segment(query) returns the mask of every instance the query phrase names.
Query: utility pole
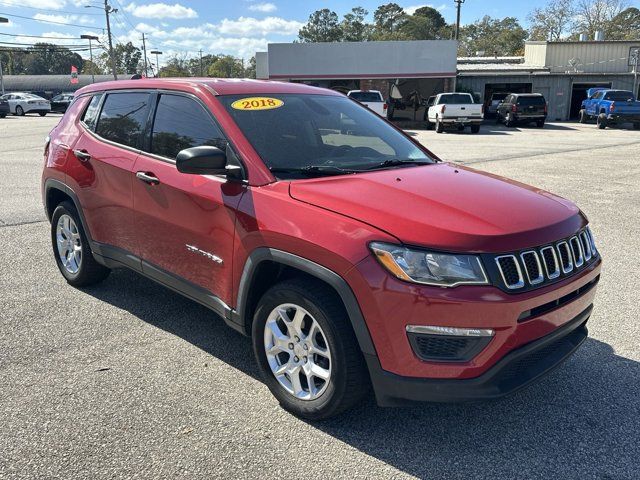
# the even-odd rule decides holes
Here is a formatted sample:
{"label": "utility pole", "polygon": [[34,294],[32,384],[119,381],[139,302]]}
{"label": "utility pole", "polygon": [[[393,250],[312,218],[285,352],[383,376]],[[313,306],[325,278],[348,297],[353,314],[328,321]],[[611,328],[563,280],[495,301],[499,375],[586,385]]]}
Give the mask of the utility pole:
{"label": "utility pole", "polygon": [[[2,59],[0,56],[0,86],[1,94],[3,95],[5,94],[4,83],[3,72],[2,63]],[[9,21],[8,19],[4,17],[0,17],[0,23],[8,23]]]}
{"label": "utility pole", "polygon": [[143,48],[144,68],[144,76],[147,77],[148,75],[147,55],[146,46],[146,41],[145,34],[143,31],[142,36]]}
{"label": "utility pole", "polygon": [[100,39],[96,36],[88,35],[81,35],[80,38],[89,40],[90,59],[92,70],[91,68],[92,83],[95,83],[94,68],[93,58],[92,51],[92,40],[98,41]]}
{"label": "utility pole", "polygon": [[203,72],[203,68],[202,49],[200,49],[199,52],[199,57],[200,73],[200,77],[204,77]]}
{"label": "utility pole", "polygon": [[117,74],[115,58],[113,48],[111,31],[110,22],[110,13],[116,13],[118,9],[114,9],[108,4],[108,0],[104,0],[104,8],[106,17],[107,35],[108,35],[109,51],[112,67],[112,72],[115,80],[117,80]]}
{"label": "utility pole", "polygon": [[455,1],[453,2],[457,4],[457,16],[455,30],[455,40],[459,40],[460,21],[461,15],[461,5],[466,1],[464,0],[453,0]]}
{"label": "utility pole", "polygon": [[634,52],[632,57],[634,64],[634,76],[633,93],[637,100],[638,98],[638,72],[640,60],[640,48],[636,48]]}

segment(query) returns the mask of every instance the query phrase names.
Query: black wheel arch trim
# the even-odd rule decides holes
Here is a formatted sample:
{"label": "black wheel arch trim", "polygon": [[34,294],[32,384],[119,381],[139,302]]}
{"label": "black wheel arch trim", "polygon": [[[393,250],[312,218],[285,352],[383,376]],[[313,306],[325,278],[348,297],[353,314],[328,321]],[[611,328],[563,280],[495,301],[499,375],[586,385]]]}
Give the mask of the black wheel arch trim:
{"label": "black wheel arch trim", "polygon": [[239,285],[236,310],[231,311],[231,322],[236,323],[241,331],[246,331],[250,320],[247,316],[253,313],[246,311],[250,287],[253,277],[258,267],[262,262],[269,261],[295,268],[328,284],[337,292],[345,307],[351,324],[362,352],[367,355],[377,356],[371,336],[356,298],[348,284],[340,275],[329,269],[308,259],[281,250],[265,247],[259,247],[250,254],[245,263]]}
{"label": "black wheel arch trim", "polygon": [[49,221],[51,220],[50,215],[50,209],[48,204],[49,194],[51,190],[57,190],[65,194],[70,197],[79,215],[83,229],[90,243],[93,251],[95,244],[90,233],[78,196],[67,184],[55,179],[50,178],[45,181],[44,190],[44,197],[43,199],[45,207],[45,212]]}

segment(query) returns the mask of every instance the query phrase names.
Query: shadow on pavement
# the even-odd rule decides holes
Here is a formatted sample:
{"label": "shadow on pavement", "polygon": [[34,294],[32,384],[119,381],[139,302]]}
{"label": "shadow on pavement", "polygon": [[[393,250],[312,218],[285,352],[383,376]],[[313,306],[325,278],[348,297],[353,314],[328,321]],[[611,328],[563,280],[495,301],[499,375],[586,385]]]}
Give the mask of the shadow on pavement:
{"label": "shadow on pavement", "polygon": [[[420,404],[414,407],[395,409],[380,409],[371,397],[358,407],[336,418],[310,425],[345,443],[408,474],[423,478],[584,478],[630,479],[640,477],[640,363],[617,355],[608,344],[589,338],[572,358],[556,371],[541,381],[503,400],[472,404]],[[259,378],[252,356],[250,340],[229,328],[212,312],[132,272],[118,269],[101,285],[83,290],[88,294],[130,312],[142,320],[181,338],[252,377]]]}

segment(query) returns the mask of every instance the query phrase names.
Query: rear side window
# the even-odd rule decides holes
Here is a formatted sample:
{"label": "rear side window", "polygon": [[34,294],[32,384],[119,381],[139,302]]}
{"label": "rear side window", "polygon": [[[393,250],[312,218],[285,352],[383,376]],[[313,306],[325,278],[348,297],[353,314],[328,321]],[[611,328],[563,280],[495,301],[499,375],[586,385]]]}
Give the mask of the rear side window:
{"label": "rear side window", "polygon": [[526,96],[524,97],[518,97],[518,102],[517,100],[518,105],[527,106],[539,105],[543,105],[546,103],[544,97],[540,96]]}
{"label": "rear side window", "polygon": [[92,132],[95,128],[98,116],[99,110],[100,101],[102,97],[102,94],[98,94],[93,96],[82,117],[82,121]]}
{"label": "rear side window", "polygon": [[96,133],[104,138],[123,145],[135,148],[140,148],[141,138],[148,115],[148,106],[149,94],[145,92],[132,92],[130,93],[111,93],[107,95],[96,128]]}
{"label": "rear side window", "polygon": [[605,100],[618,101],[630,101],[634,100],[633,93],[629,91],[614,91],[606,93]]}
{"label": "rear side window", "polygon": [[179,95],[164,94],[160,96],[156,111],[152,133],[151,146],[151,153],[171,159],[175,159],[177,155],[181,150],[193,147],[206,145],[219,147],[224,150],[227,144],[224,136],[211,117],[198,102],[190,98]]}

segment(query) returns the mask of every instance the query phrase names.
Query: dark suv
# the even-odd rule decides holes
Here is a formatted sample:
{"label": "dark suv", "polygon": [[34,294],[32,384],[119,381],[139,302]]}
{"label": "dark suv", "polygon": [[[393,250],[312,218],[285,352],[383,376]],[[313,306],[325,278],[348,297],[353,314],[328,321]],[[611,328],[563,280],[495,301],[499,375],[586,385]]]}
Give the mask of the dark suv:
{"label": "dark suv", "polygon": [[55,260],[67,283],[79,288],[102,281],[113,268],[127,267],[213,310],[231,327],[252,338],[256,361],[265,383],[285,408],[311,420],[333,416],[358,402],[372,388],[380,405],[395,405],[407,401],[458,401],[497,398],[536,380],[570,355],[584,340],[602,264],[585,216],[573,203],[537,188],[441,161],[423,146],[366,107],[336,92],[298,84],[244,80],[145,79],[94,84],[81,89],[45,146],[42,188]]}
{"label": "dark suv", "polygon": [[535,123],[537,127],[543,128],[547,117],[547,102],[543,95],[538,93],[530,94],[510,94],[497,106],[497,121],[502,122],[508,127],[513,127],[519,124]]}

